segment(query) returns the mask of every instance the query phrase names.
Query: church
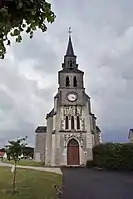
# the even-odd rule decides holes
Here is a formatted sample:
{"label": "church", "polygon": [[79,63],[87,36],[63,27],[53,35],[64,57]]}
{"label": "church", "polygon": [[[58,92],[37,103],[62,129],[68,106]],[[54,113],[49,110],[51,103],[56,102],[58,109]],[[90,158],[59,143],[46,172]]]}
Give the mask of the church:
{"label": "church", "polygon": [[58,73],[58,89],[57,93],[54,97],[54,106],[52,110],[46,115],[47,126],[38,126],[35,131],[35,139],[34,160],[40,162],[44,162],[48,166],[78,166],[85,165],[87,160],[92,160],[93,156],[92,153],[92,149],[94,145],[100,144],[101,140],[101,132],[99,128],[96,123],[96,117],[91,111],[91,104],[90,97],[86,94],[84,84],[84,72],[80,70],[78,65],[76,61],[76,56],[73,49],[72,40],[70,32],[69,33],[68,45],[67,48],[66,53],[64,56],[64,61],[62,64],[62,69]]}

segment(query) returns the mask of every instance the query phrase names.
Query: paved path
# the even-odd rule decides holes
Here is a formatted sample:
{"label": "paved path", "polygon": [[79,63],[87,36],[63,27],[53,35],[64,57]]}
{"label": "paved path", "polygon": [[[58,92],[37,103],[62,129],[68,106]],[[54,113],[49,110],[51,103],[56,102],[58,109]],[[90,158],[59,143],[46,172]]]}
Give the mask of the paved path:
{"label": "paved path", "polygon": [[[17,165],[17,168],[31,169],[42,171],[53,172],[58,174],[62,174],[61,170],[59,169],[61,168],[53,168],[39,167],[29,166],[25,166]],[[13,165],[12,164],[4,163],[0,162],[0,166],[12,167]]]}
{"label": "paved path", "polygon": [[63,171],[63,176],[64,194],[62,198],[63,199],[133,199],[133,172],[128,173],[114,172],[99,171],[86,169],[84,168],[65,168],[61,170]]}

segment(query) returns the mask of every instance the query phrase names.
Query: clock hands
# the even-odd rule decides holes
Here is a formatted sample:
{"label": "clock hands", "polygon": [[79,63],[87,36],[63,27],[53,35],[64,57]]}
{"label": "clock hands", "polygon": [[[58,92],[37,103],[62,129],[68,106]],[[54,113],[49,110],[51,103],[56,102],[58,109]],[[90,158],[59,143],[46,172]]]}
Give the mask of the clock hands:
{"label": "clock hands", "polygon": [[75,101],[77,97],[76,94],[74,94],[70,93],[69,95],[68,93],[68,100],[71,101]]}

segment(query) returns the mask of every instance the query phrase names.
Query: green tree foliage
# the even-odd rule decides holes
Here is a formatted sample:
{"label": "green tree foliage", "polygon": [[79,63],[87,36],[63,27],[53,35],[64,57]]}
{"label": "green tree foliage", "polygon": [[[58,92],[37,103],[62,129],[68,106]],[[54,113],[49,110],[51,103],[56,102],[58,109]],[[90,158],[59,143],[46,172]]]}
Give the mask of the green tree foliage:
{"label": "green tree foliage", "polygon": [[14,165],[13,176],[13,182],[12,186],[13,185],[12,189],[13,193],[15,193],[15,189],[16,175],[16,165],[19,160],[19,156],[22,154],[23,150],[23,149],[26,145],[25,140],[26,142],[27,137],[19,139],[18,139],[15,141],[8,141],[9,143],[10,144],[4,147],[6,147],[6,151],[8,159],[10,160],[11,156],[14,161]]}
{"label": "green tree foliage", "polygon": [[123,144],[117,143],[105,143],[107,144],[102,144],[98,145],[93,148],[93,161],[96,166],[108,169],[125,170],[133,170],[133,144],[127,143]]}
{"label": "green tree foliage", "polygon": [[6,151],[5,148],[1,148],[0,151],[1,152],[5,152]]}
{"label": "green tree foliage", "polygon": [[33,34],[36,29],[41,29],[42,32],[45,32],[47,29],[46,23],[50,23],[54,22],[55,16],[51,9],[51,4],[44,0],[0,0],[0,58],[4,59],[4,56],[6,52],[6,45],[11,45],[11,41],[9,37],[10,36],[15,37],[16,42],[20,43],[22,40],[22,32],[26,32],[29,36],[31,39],[33,36]]}
{"label": "green tree foliage", "polygon": [[34,148],[30,147],[25,147],[21,150],[23,150],[23,155],[25,156],[29,156],[33,158],[34,152]]}

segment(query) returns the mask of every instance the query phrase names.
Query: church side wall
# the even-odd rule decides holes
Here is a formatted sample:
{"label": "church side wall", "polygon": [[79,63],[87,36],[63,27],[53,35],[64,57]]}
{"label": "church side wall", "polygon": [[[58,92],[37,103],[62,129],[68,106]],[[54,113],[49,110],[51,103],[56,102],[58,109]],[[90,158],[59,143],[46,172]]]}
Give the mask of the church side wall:
{"label": "church side wall", "polygon": [[91,125],[91,117],[89,113],[89,103],[87,102],[83,109],[83,115],[85,122],[85,130],[87,131],[86,134],[86,160],[92,160],[93,156],[92,158],[92,149],[93,145],[92,140]]}
{"label": "church side wall", "polygon": [[92,124],[92,128],[94,139],[93,147],[95,145],[101,144],[100,143],[100,132],[97,132],[96,127],[96,120],[92,115],[91,118]]}
{"label": "church side wall", "polygon": [[61,152],[60,141],[60,132],[59,131],[61,127],[61,118],[60,107],[58,107],[57,110],[57,112],[55,120],[55,125],[56,129],[55,136],[55,148],[53,152],[55,157],[54,161],[55,160],[54,164],[59,166],[60,164],[60,156]]}
{"label": "church side wall", "polygon": [[58,101],[56,97],[54,99],[54,112],[58,111],[57,110],[57,107]]}
{"label": "church side wall", "polygon": [[51,165],[51,157],[52,143],[52,138],[53,124],[53,117],[49,117],[47,120],[47,129],[46,144],[46,153],[45,164],[47,165]]}
{"label": "church side wall", "polygon": [[[59,119],[60,117],[59,108],[57,105],[56,113],[57,114],[53,116],[53,131],[54,131],[52,135],[51,146],[51,166],[55,166],[59,165],[59,164],[60,158],[59,160],[60,154],[60,147],[59,140],[60,142],[59,130],[61,123],[60,119]],[[58,102],[57,103],[58,105]]]}
{"label": "church side wall", "polygon": [[52,134],[52,142],[51,155],[51,166],[56,166],[55,161],[55,134]]}
{"label": "church side wall", "polygon": [[96,139],[94,134],[92,134],[92,144],[93,146],[96,145]]}
{"label": "church side wall", "polygon": [[35,161],[40,162],[44,162],[45,158],[45,149],[46,137],[46,133],[37,133],[35,139],[35,144],[34,157]]}
{"label": "church side wall", "polygon": [[95,134],[94,132],[95,145],[101,144],[100,143],[100,136],[98,132],[96,132]]}

